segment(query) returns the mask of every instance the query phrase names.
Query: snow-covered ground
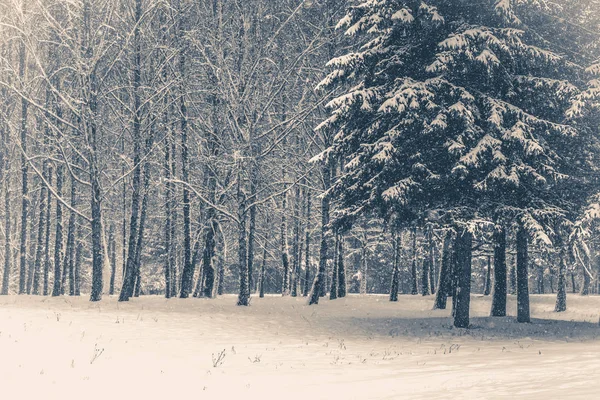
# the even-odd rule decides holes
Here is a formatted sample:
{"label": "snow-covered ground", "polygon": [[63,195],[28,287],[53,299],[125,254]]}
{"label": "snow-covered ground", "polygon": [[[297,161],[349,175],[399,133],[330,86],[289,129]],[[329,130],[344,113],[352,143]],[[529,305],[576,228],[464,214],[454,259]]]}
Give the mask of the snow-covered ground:
{"label": "snow-covered ground", "polygon": [[[254,297],[249,308],[236,307],[233,295],[217,299],[167,299],[149,296],[122,303],[107,297],[101,303],[89,303],[86,298],[51,298],[20,296],[0,297],[0,389],[3,399],[101,399],[157,399],[161,398],[242,399],[482,399],[514,397],[519,399],[596,398],[600,392],[600,297],[569,296],[569,311],[559,314],[553,313],[554,296],[532,296],[532,324],[517,324],[512,317],[489,319],[490,298],[475,295],[472,300],[472,330],[452,329],[448,310],[431,311],[432,297],[401,296],[398,303],[390,303],[385,296],[354,296],[334,301],[323,299],[319,305],[307,307],[304,298]],[[509,313],[514,314],[515,302],[513,296],[509,300]]]}

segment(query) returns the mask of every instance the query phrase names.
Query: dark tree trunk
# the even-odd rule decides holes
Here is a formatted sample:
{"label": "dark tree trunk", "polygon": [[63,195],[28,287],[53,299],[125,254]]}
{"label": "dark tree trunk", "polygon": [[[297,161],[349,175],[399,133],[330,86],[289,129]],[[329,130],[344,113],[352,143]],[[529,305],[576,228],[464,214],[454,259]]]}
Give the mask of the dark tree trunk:
{"label": "dark tree trunk", "polygon": [[240,306],[250,306],[250,292],[248,284],[247,246],[246,225],[246,197],[243,191],[242,186],[241,166],[238,166],[237,189],[238,215],[238,228],[239,232],[238,241],[238,251],[239,277],[239,291],[237,305]]}
{"label": "dark tree trunk", "polygon": [[491,313],[491,316],[500,317],[506,316],[507,287],[506,264],[506,232],[504,226],[497,224],[494,229],[493,237],[494,247],[494,286]]}
{"label": "dark tree trunk", "polygon": [[444,238],[442,252],[442,259],[435,301],[434,305],[434,309],[446,309],[447,297],[451,294],[452,280],[452,267],[451,263],[452,253],[452,248],[451,244],[452,240],[452,231],[448,230]]}
{"label": "dark tree trunk", "polygon": [[81,285],[81,273],[83,253],[83,243],[81,240],[82,234],[82,230],[81,225],[78,224],[76,234],[76,242],[75,263],[74,267],[75,289],[75,296],[80,296],[81,292],[80,293]]}
{"label": "dark tree trunk", "polygon": [[455,294],[456,298],[456,305],[454,319],[454,326],[460,328],[469,328],[469,322],[470,299],[471,283],[471,270],[472,248],[472,233],[467,229],[465,229],[457,235],[456,241],[458,278]]}
{"label": "dark tree trunk", "polygon": [[215,218],[211,216],[205,238],[205,246],[203,252],[202,264],[205,275],[203,290],[203,296],[209,298],[214,297],[215,277],[215,267],[212,260],[214,256],[216,244],[215,236],[218,228],[218,223]]}
{"label": "dark tree trunk", "polygon": [[141,75],[141,58],[140,31],[139,27],[142,15],[141,0],[135,0],[134,28],[133,43],[134,48],[133,55],[133,108],[132,112],[133,122],[132,130],[133,142],[133,162],[134,168],[132,182],[132,193],[130,225],[128,244],[127,259],[122,286],[118,301],[128,301],[133,295],[136,276],[135,262],[136,256],[136,248],[138,236],[139,219],[141,195],[142,154],[141,133],[141,101],[140,97]]}
{"label": "dark tree trunk", "polygon": [[516,243],[517,251],[517,322],[522,323],[530,323],[530,305],[528,281],[528,234],[523,226],[521,224],[517,231]]}
{"label": "dark tree trunk", "polygon": [[[294,206],[293,217],[294,221],[293,232],[293,239],[292,250],[293,256],[291,280],[291,297],[297,297],[298,291],[301,256],[300,219],[300,212],[301,196],[300,185],[296,185],[294,200]],[[297,136],[298,141],[299,136]]]}
{"label": "dark tree trunk", "polygon": [[[56,201],[56,207],[55,222],[56,226],[55,237],[54,262],[54,280],[52,296],[58,296],[63,293],[62,286],[62,273],[61,269],[63,257],[63,237],[62,214],[62,205],[60,201]],[[56,169],[56,175],[57,179],[56,184],[56,192],[59,197],[62,197],[64,170],[64,165],[58,165]]]}
{"label": "dark tree trunk", "polygon": [[[65,254],[64,270],[68,271],[69,279],[69,295],[74,297],[75,291],[75,276],[74,278],[75,249],[76,245],[75,240],[75,233],[77,220],[77,216],[75,212],[71,211],[70,213],[68,226],[67,239]],[[71,193],[70,204],[73,209],[75,209],[77,202],[77,188],[75,178],[71,175]]]}
{"label": "dark tree trunk", "polygon": [[400,258],[401,236],[401,232],[395,232],[393,240],[393,269],[391,283],[389,300],[392,302],[398,302],[398,297],[400,274]]}
{"label": "dark tree trunk", "polygon": [[436,273],[435,254],[434,256],[435,250],[434,235],[433,228],[433,224],[429,224],[427,232],[428,250],[427,258],[428,256],[429,270],[429,285],[432,296],[435,294],[435,283]]}
{"label": "dark tree trunk", "polygon": [[562,242],[559,237],[556,246],[560,249],[559,258],[558,280],[557,291],[557,298],[555,306],[555,312],[562,312],[566,311],[567,307],[566,290],[566,286],[565,277],[566,267],[565,263],[566,251]]}
{"label": "dark tree trunk", "polygon": [[575,273],[573,272],[570,273],[572,288],[572,294],[576,294],[577,292],[575,278]]}
{"label": "dark tree trunk", "polygon": [[[42,183],[39,200],[39,210],[38,231],[36,248],[34,268],[33,284],[32,293],[35,295],[39,295],[40,280],[40,276],[42,264],[45,227],[45,223],[47,218],[46,213],[47,187]],[[43,167],[42,177],[47,180],[47,165],[46,162]]]}
{"label": "dark tree trunk", "polygon": [[[287,222],[286,218],[287,206],[287,192],[283,192],[282,207],[281,221],[280,242],[281,249],[282,267],[283,274],[282,291],[283,296],[289,295],[290,275],[289,256],[288,252],[287,229]],[[283,174],[284,179],[285,181],[285,174]]]}
{"label": "dark tree trunk", "polygon": [[109,253],[110,257],[111,271],[109,287],[109,295],[114,295],[114,290],[116,270],[116,250],[115,229],[114,224],[111,224],[109,230]]}
{"label": "dark tree trunk", "polygon": [[[171,234],[172,232],[172,219],[173,185],[171,181],[172,177],[171,175],[170,144],[169,135],[165,139],[164,153],[165,151],[165,163],[164,167],[165,175],[165,243],[165,297],[168,298],[175,296],[172,290],[172,279],[174,279],[172,275],[173,267],[173,242]],[[166,116],[164,119],[166,126],[168,122]]]}
{"label": "dark tree trunk", "polygon": [[261,267],[259,277],[259,296],[260,298],[264,298],[265,292],[264,288],[265,282],[265,274],[267,255],[268,255],[267,250],[267,243],[266,240],[263,246],[263,253]]}
{"label": "dark tree trunk", "polygon": [[[146,162],[143,169],[143,195],[137,241],[135,248],[134,271],[135,277],[134,288],[133,297],[139,297],[141,289],[141,260],[144,243],[144,234],[148,207],[150,184],[150,164]],[[152,148],[154,135],[153,129],[151,129],[149,135],[146,140],[145,156],[149,154]]]}
{"label": "dark tree trunk", "polygon": [[337,256],[338,254],[337,268],[337,272],[338,276],[337,280],[338,288],[338,298],[342,298],[346,296],[347,291],[346,270],[344,260],[344,237],[340,234],[338,245],[338,249]]}
{"label": "dark tree trunk", "polygon": [[515,295],[517,292],[517,278],[515,262],[515,257],[512,257],[512,261],[510,267],[510,294]]}
{"label": "dark tree trunk", "polygon": [[[27,131],[28,103],[24,95],[21,99],[20,144],[22,150],[21,159],[22,185],[22,198],[21,221],[20,252],[19,285],[18,294],[24,294],[26,290],[27,254],[27,235],[29,199],[28,180],[27,140]],[[19,77],[23,83],[25,78],[26,58],[26,49],[24,39],[19,43]]]}
{"label": "dark tree trunk", "polygon": [[484,296],[489,296],[491,291],[491,256],[487,255],[487,264],[485,280],[484,289],[484,293],[483,291]]}
{"label": "dark tree trunk", "polygon": [[310,263],[310,229],[311,207],[311,201],[310,192],[307,188],[305,192],[306,209],[306,213],[305,218],[306,222],[305,229],[305,275],[303,285],[303,296],[306,297],[308,296],[310,289],[310,272],[311,268]]}
{"label": "dark tree trunk", "polygon": [[[42,294],[46,297],[49,293],[49,272],[51,267],[50,250],[51,214],[51,201],[52,199],[50,191],[48,191],[47,196],[46,204],[47,204],[45,228],[46,228],[45,236],[44,253],[44,260],[43,283],[43,287]],[[48,183],[52,186],[53,169],[49,164],[48,169]]]}
{"label": "dark tree trunk", "polygon": [[415,226],[412,230],[412,252],[411,275],[411,295],[418,295],[417,282],[417,230]]}
{"label": "dark tree trunk", "polygon": [[[183,218],[184,250],[183,271],[182,273],[180,298],[187,298],[191,292],[194,273],[191,261],[191,241],[190,192],[188,187],[184,184],[183,191]],[[182,179],[186,184],[189,183],[188,138],[188,121],[186,100],[183,85],[181,88],[180,100],[181,150]],[[183,82],[185,75],[185,65],[186,61],[185,52],[182,48],[180,55],[179,65],[180,77]],[[180,40],[183,40],[184,31],[180,25],[179,30]],[[180,18],[184,17],[180,14]]]}
{"label": "dark tree trunk", "polygon": [[337,299],[338,295],[338,276],[339,278],[338,269],[338,259],[339,249],[340,235],[336,230],[335,234],[334,249],[334,254],[332,266],[331,279],[330,296],[330,300]]}
{"label": "dark tree trunk", "polygon": [[540,263],[536,265],[537,273],[536,280],[536,284],[537,294],[544,294],[544,268],[542,263]]}

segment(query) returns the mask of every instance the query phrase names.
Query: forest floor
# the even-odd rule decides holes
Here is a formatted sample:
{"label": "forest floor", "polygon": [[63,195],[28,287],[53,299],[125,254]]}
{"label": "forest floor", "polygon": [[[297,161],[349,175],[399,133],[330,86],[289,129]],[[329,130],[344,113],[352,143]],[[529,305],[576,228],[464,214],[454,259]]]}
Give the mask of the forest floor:
{"label": "forest floor", "polygon": [[[168,299],[152,296],[132,299],[129,303],[118,303],[114,296],[91,304],[86,298],[14,296],[0,297],[0,391],[5,399],[107,399],[157,399],[193,397],[203,399],[472,399],[505,398],[512,395],[520,399],[595,398],[600,392],[600,297],[569,296],[567,313],[553,313],[554,295],[532,296],[532,324],[517,324],[514,317],[489,318],[490,297],[472,296],[471,329],[453,329],[449,310],[431,310],[433,297],[401,296],[397,303],[388,303],[386,295],[351,296],[334,301],[323,299],[318,306],[307,306],[304,298],[254,297],[249,308],[236,307],[233,295],[214,299]],[[515,297],[509,296],[509,314],[515,314]]]}

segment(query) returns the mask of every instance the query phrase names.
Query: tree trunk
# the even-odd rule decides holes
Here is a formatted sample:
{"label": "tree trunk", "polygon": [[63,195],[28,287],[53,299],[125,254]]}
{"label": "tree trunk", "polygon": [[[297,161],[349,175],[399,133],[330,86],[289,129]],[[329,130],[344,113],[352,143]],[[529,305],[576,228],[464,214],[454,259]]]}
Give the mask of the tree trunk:
{"label": "tree trunk", "polygon": [[452,231],[448,230],[444,238],[442,252],[442,259],[435,301],[434,305],[434,309],[446,309],[447,301],[447,297],[451,294],[452,280],[453,275],[451,262],[452,254],[452,248],[451,244],[452,240]]}
{"label": "tree trunk", "polygon": [[[60,201],[56,201],[56,207],[55,222],[56,226],[55,237],[54,264],[54,280],[52,296],[58,296],[62,294],[62,271],[61,271],[63,256],[63,237],[62,214],[62,205]],[[56,169],[56,175],[57,179],[56,184],[56,192],[59,197],[62,197],[63,182],[64,174],[64,165],[58,165]]]}
{"label": "tree trunk", "polygon": [[80,296],[81,292],[80,293],[81,285],[81,273],[83,253],[83,243],[81,240],[82,234],[82,230],[81,225],[78,224],[76,234],[76,244],[75,263],[74,267],[75,289],[75,296]]}
{"label": "tree trunk", "polygon": [[520,224],[517,233],[516,241],[517,251],[517,322],[522,323],[530,323],[530,306],[528,280],[528,234],[523,226]]}
{"label": "tree trunk", "polygon": [[390,293],[389,300],[392,302],[397,302],[398,300],[400,266],[400,259],[401,237],[401,232],[395,232],[393,240],[393,271],[392,275]]}
{"label": "tree trunk", "polygon": [[[46,213],[47,187],[42,183],[39,198],[39,212],[38,229],[36,249],[35,257],[34,270],[32,294],[39,295],[40,277],[42,263],[44,239],[45,227],[45,223],[47,218]],[[47,180],[47,164],[44,163],[42,175]]]}
{"label": "tree trunk", "polygon": [[267,250],[267,242],[265,241],[263,248],[263,253],[261,267],[259,277],[259,297],[264,299],[265,291],[264,287],[265,283],[265,274],[267,255],[268,255]]}
{"label": "tree trunk", "polygon": [[469,322],[470,299],[471,283],[472,236],[468,228],[464,228],[457,236],[455,244],[457,251],[457,260],[458,278],[456,290],[456,305],[454,319],[454,326],[458,328],[469,328]]}
{"label": "tree trunk", "polygon": [[512,259],[510,267],[510,294],[515,295],[517,292],[517,277],[515,265],[515,257],[512,257]]}
{"label": "tree trunk", "polygon": [[[21,99],[20,143],[20,146],[22,151],[21,156],[22,188],[21,230],[20,243],[20,257],[19,280],[19,294],[24,294],[26,290],[27,254],[27,235],[29,199],[28,180],[27,140],[27,131],[28,103],[24,95]],[[19,42],[19,77],[22,83],[25,81],[26,58],[26,49],[24,39]]]}
{"label": "tree trunk", "polygon": [[506,232],[504,226],[497,224],[494,229],[493,237],[494,245],[494,286],[491,313],[491,316],[500,317],[506,316],[507,287],[506,264]]}
{"label": "tree trunk", "polygon": [[[319,255],[319,264],[318,269],[309,298],[308,305],[318,304],[319,298],[325,296],[326,289],[327,261],[328,250],[327,237],[327,226],[329,222],[330,200],[326,195],[321,201],[321,233]],[[330,187],[331,177],[331,165],[325,164],[322,169],[324,188],[326,190]]]}
{"label": "tree trunk", "polygon": [[310,231],[311,207],[311,199],[310,192],[307,188],[305,191],[306,211],[305,218],[306,222],[305,227],[305,275],[303,285],[303,296],[306,297],[308,296],[310,289],[310,272],[311,268],[310,261],[310,238],[311,240]]}
{"label": "tree trunk", "polygon": [[484,289],[484,296],[488,296],[490,295],[491,287],[491,256],[487,255],[487,264],[485,280]]}
{"label": "tree trunk", "polygon": [[435,254],[434,256],[435,250],[435,246],[434,237],[433,226],[434,225],[430,224],[427,231],[428,251],[429,275],[429,285],[432,296],[435,294],[435,285],[436,271]]}
{"label": "tree trunk", "polygon": [[110,257],[111,271],[109,287],[109,295],[114,295],[114,290],[116,270],[116,248],[115,233],[115,229],[114,224],[111,224],[109,230],[109,253]]}
{"label": "tree trunk", "polygon": [[[183,218],[184,250],[183,271],[181,281],[181,287],[180,298],[187,298],[191,290],[194,273],[191,261],[191,238],[190,195],[189,189],[186,184],[183,189]],[[185,183],[189,183],[188,126],[188,120],[186,98],[185,87],[182,82],[180,90],[180,118],[181,140],[181,153],[182,179]],[[183,10],[179,10],[180,16],[178,32],[180,49],[179,70],[181,82],[185,81],[185,76],[186,56],[183,43],[184,34],[183,27]]]}
{"label": "tree trunk", "polygon": [[[287,191],[283,193],[282,205],[281,224],[280,240],[281,250],[282,268],[283,274],[282,291],[282,295],[285,296],[289,294],[290,277],[289,256],[288,252],[287,229],[287,222],[286,218],[287,206]],[[283,178],[285,181],[285,174],[283,174]]]}
{"label": "tree trunk", "polygon": [[[75,296],[75,278],[74,274],[75,254],[76,243],[75,239],[77,216],[75,212],[71,211],[70,213],[68,226],[67,239],[65,254],[64,270],[68,271],[69,279],[69,296]],[[73,209],[77,206],[77,185],[74,177],[72,175],[71,180],[71,193],[70,204]]]}
{"label": "tree trunk", "polygon": [[239,278],[239,291],[237,305],[240,306],[250,306],[250,293],[248,283],[247,247],[246,224],[246,197],[243,191],[242,186],[241,166],[238,166],[237,189],[238,215],[238,228],[239,232],[238,241],[238,248]]}
{"label": "tree trunk", "polygon": [[417,282],[417,231],[416,227],[412,227],[412,253],[411,276],[411,295],[418,295]]}
{"label": "tree trunk", "polygon": [[557,246],[560,250],[559,259],[558,282],[557,289],[557,298],[555,306],[555,312],[562,312],[566,311],[567,307],[566,291],[565,272],[566,272],[565,257],[566,250],[563,245],[561,240],[559,238]]}
{"label": "tree trunk", "polygon": [[338,275],[337,281],[338,289],[337,287],[338,293],[338,298],[342,298],[346,296],[347,291],[346,270],[344,260],[344,238],[341,234],[339,238],[338,249],[337,273]]}
{"label": "tree trunk", "polygon": [[[42,294],[46,297],[49,293],[49,272],[51,267],[50,250],[50,243],[51,221],[51,201],[52,199],[50,191],[48,191],[47,196],[46,205],[47,203],[46,220],[45,226],[46,228],[44,250],[44,260],[43,283],[43,289]],[[48,169],[48,183],[52,186],[53,169],[49,164]]]}
{"label": "tree trunk", "polygon": [[332,266],[331,279],[330,296],[330,300],[337,299],[338,295],[338,276],[339,278],[338,269],[339,245],[340,239],[340,235],[336,230],[335,234],[334,249],[334,253]]}

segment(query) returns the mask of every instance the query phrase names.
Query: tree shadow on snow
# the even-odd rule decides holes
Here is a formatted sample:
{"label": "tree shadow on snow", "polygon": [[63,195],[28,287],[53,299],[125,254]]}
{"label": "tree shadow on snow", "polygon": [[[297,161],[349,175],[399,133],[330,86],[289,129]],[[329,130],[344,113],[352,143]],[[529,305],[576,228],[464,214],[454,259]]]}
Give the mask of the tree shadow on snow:
{"label": "tree shadow on snow", "polygon": [[470,337],[483,340],[522,339],[539,339],[555,341],[583,341],[598,340],[600,336],[600,327],[599,323],[532,318],[530,323],[517,323],[514,316],[507,317],[471,317],[470,322],[470,327],[466,329],[453,327],[452,318],[446,317],[402,318],[380,318],[376,317],[358,318],[352,318],[345,322],[359,329],[356,333],[370,335],[398,337],[436,338],[455,337]]}

